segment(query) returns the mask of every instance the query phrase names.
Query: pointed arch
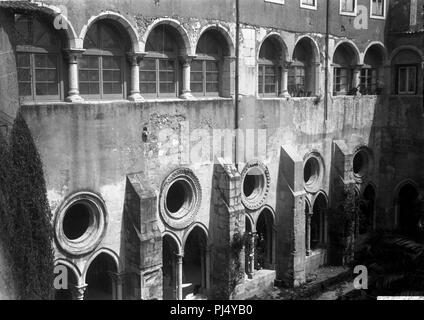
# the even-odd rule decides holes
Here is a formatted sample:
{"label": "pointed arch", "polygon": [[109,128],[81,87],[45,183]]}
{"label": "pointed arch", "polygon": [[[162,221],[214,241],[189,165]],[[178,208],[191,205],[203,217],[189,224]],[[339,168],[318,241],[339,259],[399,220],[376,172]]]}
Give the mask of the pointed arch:
{"label": "pointed arch", "polygon": [[121,265],[119,257],[113,250],[106,248],[101,248],[94,253],[87,262],[84,268],[82,275],[82,284],[86,283],[86,279],[87,273],[92,263],[99,255],[104,254],[110,257],[114,261],[117,272],[117,273],[121,273],[122,272]]}

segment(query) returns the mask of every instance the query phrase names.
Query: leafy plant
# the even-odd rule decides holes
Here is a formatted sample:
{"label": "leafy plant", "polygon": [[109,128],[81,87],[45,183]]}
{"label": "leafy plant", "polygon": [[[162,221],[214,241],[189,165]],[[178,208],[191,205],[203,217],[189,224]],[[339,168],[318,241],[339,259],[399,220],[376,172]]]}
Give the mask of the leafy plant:
{"label": "leafy plant", "polygon": [[22,299],[51,299],[53,292],[53,263],[54,255],[52,245],[53,232],[51,222],[51,214],[46,193],[46,188],[41,160],[28,127],[22,115],[18,113],[11,132],[9,148],[10,163],[6,158],[7,153],[3,152],[4,161],[10,166],[9,177],[3,175],[2,179],[8,181],[9,195],[3,191],[3,196],[9,196],[8,202],[12,207],[7,215],[2,214],[2,221],[7,221],[7,228],[8,246],[13,263],[13,268],[18,287],[19,294]]}

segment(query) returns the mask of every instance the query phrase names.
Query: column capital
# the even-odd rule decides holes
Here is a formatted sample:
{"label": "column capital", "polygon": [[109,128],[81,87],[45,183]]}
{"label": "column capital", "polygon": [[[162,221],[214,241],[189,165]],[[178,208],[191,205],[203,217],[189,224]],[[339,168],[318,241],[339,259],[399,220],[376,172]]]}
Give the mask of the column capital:
{"label": "column capital", "polygon": [[193,59],[197,57],[196,55],[181,55],[180,54],[179,59],[183,64],[189,64],[191,63]]}
{"label": "column capital", "polygon": [[117,283],[118,284],[122,284],[123,280],[123,279],[125,275],[124,273],[117,273],[109,271],[108,273],[111,279]]}
{"label": "column capital", "polygon": [[358,65],[354,65],[353,67],[355,70],[359,70],[363,68],[364,66],[364,64],[356,64]]}
{"label": "column capital", "polygon": [[137,65],[139,64],[142,59],[146,56],[146,53],[144,52],[129,52],[126,54],[127,58],[127,59],[132,66]]}
{"label": "column capital", "polygon": [[84,49],[70,48],[68,48],[63,50],[67,59],[72,63],[76,63],[78,60],[86,50]]}
{"label": "column capital", "polygon": [[282,59],[284,60],[281,60],[280,64],[283,69],[289,69],[293,62],[294,61],[289,61]]}
{"label": "column capital", "polygon": [[227,60],[232,60],[234,61],[238,58],[236,56],[224,56],[224,59]]}

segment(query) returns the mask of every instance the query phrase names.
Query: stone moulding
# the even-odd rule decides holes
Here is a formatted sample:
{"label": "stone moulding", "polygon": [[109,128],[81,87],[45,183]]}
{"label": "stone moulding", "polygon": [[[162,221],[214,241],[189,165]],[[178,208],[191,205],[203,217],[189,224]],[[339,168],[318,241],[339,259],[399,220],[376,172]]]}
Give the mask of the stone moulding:
{"label": "stone moulding", "polygon": [[[162,184],[159,202],[160,215],[165,224],[174,229],[182,230],[191,225],[195,219],[200,207],[202,196],[201,186],[199,180],[192,170],[187,168],[178,168],[171,173],[164,181]],[[177,181],[183,182],[187,188],[186,192],[188,193],[185,203],[181,209],[176,212],[171,212],[167,207],[166,200],[169,189]]]}
{"label": "stone moulding", "polygon": [[[79,192],[70,197],[58,208],[55,220],[54,228],[55,232],[54,236],[58,247],[67,253],[73,256],[81,256],[93,252],[102,240],[107,229],[108,219],[105,205],[102,199],[94,193],[86,192]],[[84,234],[80,238],[72,240],[65,235],[63,224],[67,210],[75,204],[82,204],[88,207],[90,214],[90,224]]]}
{"label": "stone moulding", "polygon": [[[241,173],[241,184],[242,188],[241,197],[243,205],[248,209],[252,211],[257,210],[264,205],[266,200],[269,193],[270,185],[270,176],[268,168],[265,164],[258,160],[254,160],[247,163]],[[246,196],[243,191],[243,187],[245,179],[248,174],[252,169],[257,169],[261,174],[262,182],[255,193],[251,196]]]}

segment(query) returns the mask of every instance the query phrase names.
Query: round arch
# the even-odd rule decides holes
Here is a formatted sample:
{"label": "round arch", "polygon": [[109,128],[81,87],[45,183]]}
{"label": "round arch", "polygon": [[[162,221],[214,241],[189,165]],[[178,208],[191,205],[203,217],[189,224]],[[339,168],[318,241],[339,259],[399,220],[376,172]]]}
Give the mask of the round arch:
{"label": "round arch", "polygon": [[183,236],[182,244],[182,248],[185,248],[186,244],[186,242],[191,233],[197,228],[201,230],[203,233],[207,242],[209,241],[209,233],[207,228],[206,227],[206,226],[199,222],[195,222],[191,227],[186,230]]}
{"label": "round arch", "polygon": [[182,243],[180,239],[177,235],[170,231],[167,230],[162,233],[162,239],[166,236],[170,237],[173,240],[177,246],[178,250],[178,254],[182,254],[183,253],[183,249]]}
{"label": "round arch", "polygon": [[[68,48],[78,48],[78,36],[72,24],[66,15],[63,11],[61,7],[50,5],[43,4],[41,10],[45,12],[49,16],[53,18],[53,24],[57,24],[64,27],[59,30],[64,32],[67,36]],[[57,29],[59,28],[54,27]]]}
{"label": "round arch", "polygon": [[342,40],[336,44],[333,50],[331,57],[331,61],[333,62],[334,58],[334,56],[338,48],[343,45],[347,45],[353,52],[356,58],[356,64],[359,64],[361,60],[361,56],[360,51],[357,46],[353,41],[349,40]]}
{"label": "round arch", "polygon": [[302,35],[297,39],[293,48],[293,53],[292,51],[291,56],[292,58],[294,54],[297,46],[301,41],[307,41],[310,43],[313,50],[313,62],[316,63],[320,63],[320,52],[319,47],[317,43],[313,38],[308,35]]}
{"label": "round arch", "polygon": [[194,56],[196,48],[195,47],[190,40],[188,36],[188,32],[186,30],[181,24],[180,22],[174,19],[163,18],[159,18],[154,21],[147,28],[142,36],[140,46],[141,52],[145,52],[145,47],[148,38],[151,32],[155,28],[160,25],[168,25],[175,29],[180,35],[182,39],[183,53],[190,56]]}
{"label": "round arch", "polygon": [[280,34],[276,32],[270,32],[263,38],[258,47],[258,49],[256,53],[256,59],[259,60],[259,57],[261,49],[263,45],[263,44],[266,40],[273,39],[277,42],[280,47],[283,56],[286,61],[291,61],[291,56],[290,58],[288,48],[284,40]]}
{"label": "round arch", "polygon": [[[208,25],[204,26],[200,31],[196,40],[196,45],[205,32],[212,30],[215,30],[219,32],[224,38],[226,40],[226,44],[228,48],[229,54],[229,56],[234,56],[235,54],[235,49],[234,42],[230,34],[229,30],[225,28],[225,27],[218,23],[219,24]],[[193,46],[194,50],[196,50],[196,46]]]}
{"label": "round arch", "polygon": [[113,250],[106,248],[101,248],[94,253],[87,262],[84,268],[84,270],[82,274],[82,281],[80,281],[84,284],[86,283],[86,279],[87,273],[93,261],[101,254],[105,254],[112,258],[112,259],[115,263],[115,268],[116,266],[117,273],[121,273],[121,265],[120,260],[118,256]]}
{"label": "round arch", "polygon": [[129,20],[122,15],[118,13],[110,11],[106,11],[94,16],[92,16],[84,26],[81,31],[79,39],[80,39],[81,43],[80,45],[82,50],[84,40],[87,32],[92,25],[96,22],[102,20],[111,20],[115,21],[123,27],[126,31],[131,41],[132,49],[134,53],[140,52],[140,43],[137,31],[134,27]]}
{"label": "round arch", "polygon": [[421,59],[421,61],[424,61],[424,55],[422,51],[418,48],[416,46],[408,45],[403,45],[399,47],[398,47],[391,52],[389,60],[390,60],[390,63],[392,63],[394,58],[401,52],[405,50],[408,50],[413,51],[418,54]]}
{"label": "round arch", "polygon": [[364,51],[361,55],[360,59],[360,63],[362,66],[365,62],[365,58],[368,52],[371,48],[377,47],[380,52],[381,53],[383,58],[383,62],[382,65],[385,65],[389,63],[389,60],[388,53],[387,49],[383,43],[379,41],[371,41],[367,46]]}

